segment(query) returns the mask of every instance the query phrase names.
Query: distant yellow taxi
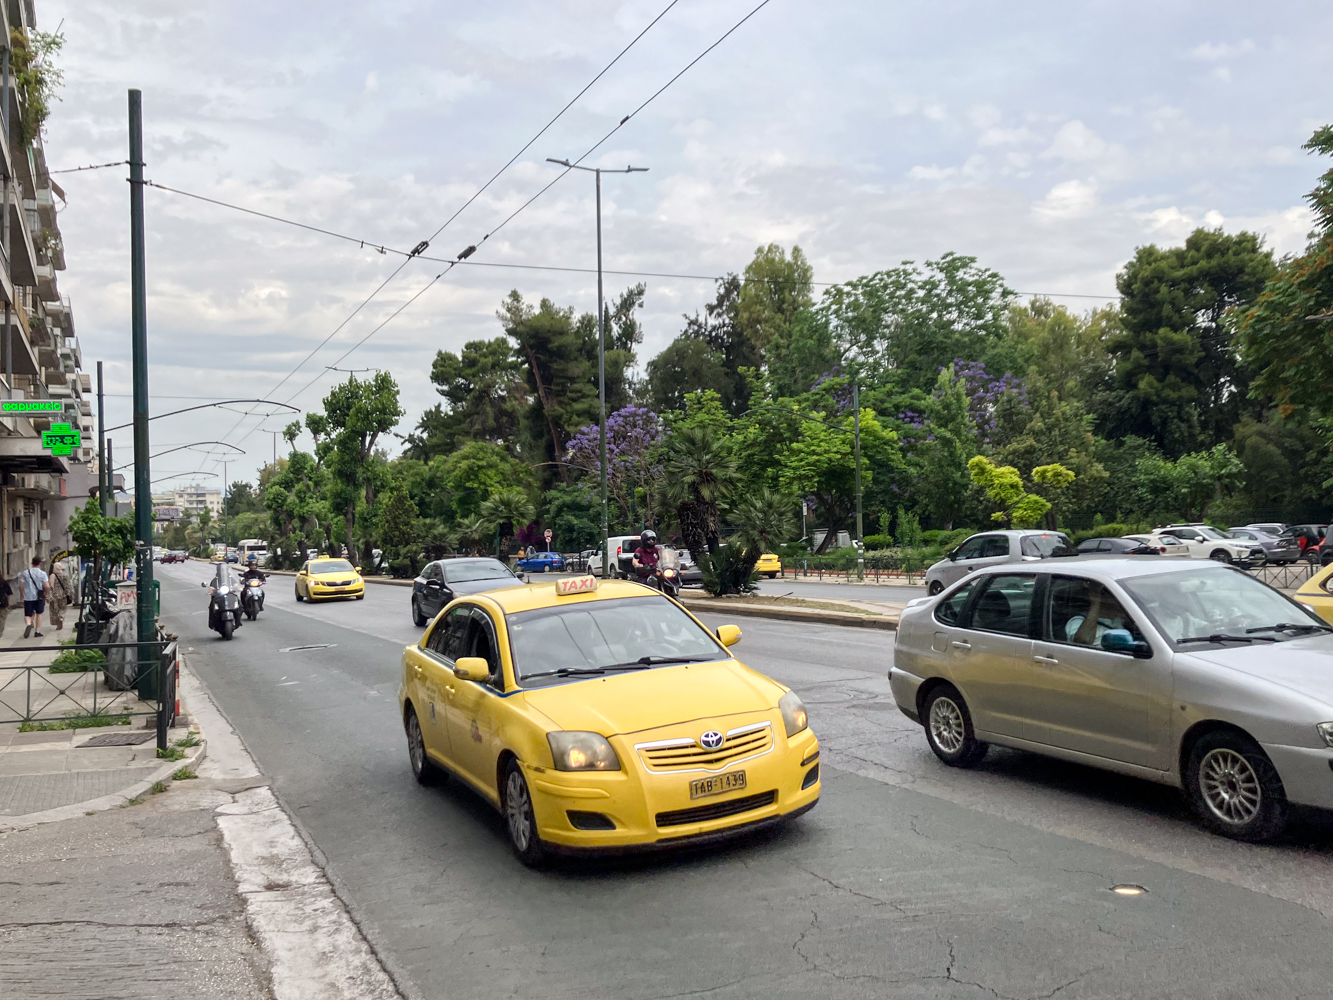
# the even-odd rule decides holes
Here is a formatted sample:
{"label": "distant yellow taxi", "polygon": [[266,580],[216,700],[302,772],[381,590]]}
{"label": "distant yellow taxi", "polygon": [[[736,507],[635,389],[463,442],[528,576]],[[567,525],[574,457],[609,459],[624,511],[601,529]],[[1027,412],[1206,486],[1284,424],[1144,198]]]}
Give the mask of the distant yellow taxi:
{"label": "distant yellow taxi", "polygon": [[1325,621],[1333,624],[1333,594],[1329,591],[1333,586],[1333,562],[1310,577],[1294,594],[1295,599],[1311,608]]}
{"label": "distant yellow taxi", "polygon": [[755,572],[766,574],[769,579],[775,579],[782,571],[782,564],[778,555],[773,553],[764,553],[759,558],[755,566]]}
{"label": "distant yellow taxi", "polygon": [[324,556],[312,559],[303,564],[295,579],[295,597],[298,602],[351,597],[364,599],[364,582],[358,567],[354,567],[347,559]]}
{"label": "distant yellow taxi", "polygon": [[819,743],[808,725],[806,710],[797,694],[740,663],[727,649],[741,639],[739,627],[724,624],[714,634],[676,603],[637,583],[578,578],[469,595],[444,607],[420,642],[404,649],[400,701],[412,770],[423,785],[446,773],[462,779],[502,813],[513,850],[524,864],[539,865],[549,854],[674,847],[734,836],[791,819],[815,806],[820,794]]}

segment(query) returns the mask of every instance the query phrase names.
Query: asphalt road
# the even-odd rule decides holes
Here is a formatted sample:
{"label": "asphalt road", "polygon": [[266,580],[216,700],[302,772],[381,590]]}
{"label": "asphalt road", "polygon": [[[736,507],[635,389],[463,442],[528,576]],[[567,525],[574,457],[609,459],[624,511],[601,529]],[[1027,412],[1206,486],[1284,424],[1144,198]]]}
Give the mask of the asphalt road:
{"label": "asphalt road", "polygon": [[[248,745],[388,968],[410,997],[768,998],[851,997],[1327,997],[1333,964],[1327,943],[1333,906],[1333,829],[1321,817],[1305,821],[1288,844],[1265,847],[1235,844],[1198,831],[1171,790],[1017,752],[994,752],[976,772],[951,771],[931,757],[919,730],[896,711],[886,681],[893,639],[883,633],[745,619],[739,656],[802,692],[824,747],[824,795],[819,807],[786,829],[722,850],[559,866],[543,873],[523,869],[509,854],[497,816],[458,783],[423,790],[411,778],[395,699],[400,647],[420,634],[410,623],[405,589],[371,585],[364,602],[296,606],[288,578],[275,578],[266,612],[226,643],[206,629],[200,564],[161,568],[164,620],[182,636],[193,666]],[[1117,882],[1145,885],[1147,894],[1124,898],[1109,891]]]}

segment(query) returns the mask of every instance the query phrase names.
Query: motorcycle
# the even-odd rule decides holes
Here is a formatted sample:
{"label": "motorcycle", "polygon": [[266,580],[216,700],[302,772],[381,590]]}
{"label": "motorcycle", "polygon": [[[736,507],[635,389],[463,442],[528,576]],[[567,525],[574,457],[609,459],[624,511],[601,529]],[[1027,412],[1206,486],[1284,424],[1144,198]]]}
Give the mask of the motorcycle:
{"label": "motorcycle", "polygon": [[649,583],[661,592],[672,598],[678,598],[681,587],[680,558],[678,551],[670,546],[660,546],[658,565]]}
{"label": "motorcycle", "polygon": [[245,582],[240,595],[241,606],[247,618],[252,621],[256,620],[258,613],[263,609],[264,601],[264,595],[263,582],[257,579],[252,579]]}
{"label": "motorcycle", "polygon": [[240,588],[235,578],[228,572],[224,572],[227,568],[225,563],[219,567],[219,572],[213,583],[203,582],[201,586],[209,589],[208,627],[221,635],[224,640],[230,640],[235,629],[240,628],[242,611],[240,599]]}

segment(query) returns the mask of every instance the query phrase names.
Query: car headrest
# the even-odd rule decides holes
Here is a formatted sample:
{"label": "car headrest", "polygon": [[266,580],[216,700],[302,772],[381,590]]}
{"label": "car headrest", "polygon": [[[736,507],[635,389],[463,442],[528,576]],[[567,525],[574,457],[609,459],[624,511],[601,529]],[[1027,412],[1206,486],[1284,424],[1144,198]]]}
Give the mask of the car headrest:
{"label": "car headrest", "polygon": [[993,628],[1009,620],[1011,613],[1011,608],[1009,600],[1003,592],[996,590],[989,590],[979,599],[974,615],[977,626],[981,628]]}

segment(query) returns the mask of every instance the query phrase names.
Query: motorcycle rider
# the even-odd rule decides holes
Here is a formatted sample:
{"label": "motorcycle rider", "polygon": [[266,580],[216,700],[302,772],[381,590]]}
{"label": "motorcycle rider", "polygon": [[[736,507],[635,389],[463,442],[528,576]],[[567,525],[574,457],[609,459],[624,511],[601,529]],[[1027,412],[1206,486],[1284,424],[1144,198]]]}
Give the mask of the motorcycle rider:
{"label": "motorcycle rider", "polygon": [[640,535],[640,545],[634,551],[632,558],[632,565],[640,579],[645,579],[655,574],[660,560],[660,550],[657,544],[658,538],[656,532],[651,529],[647,529]]}
{"label": "motorcycle rider", "polygon": [[[259,568],[257,556],[252,552],[247,558],[246,567],[241,579],[241,585],[244,589],[251,580],[258,580],[262,587],[266,582],[266,576]],[[263,606],[261,599],[260,610]]]}

